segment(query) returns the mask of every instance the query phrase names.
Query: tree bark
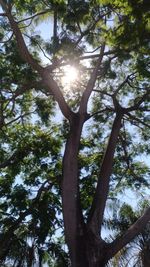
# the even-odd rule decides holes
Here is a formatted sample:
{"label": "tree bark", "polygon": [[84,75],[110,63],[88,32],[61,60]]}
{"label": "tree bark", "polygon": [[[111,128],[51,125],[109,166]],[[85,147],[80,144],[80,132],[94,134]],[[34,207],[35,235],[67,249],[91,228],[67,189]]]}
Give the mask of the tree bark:
{"label": "tree bark", "polygon": [[82,237],[84,236],[84,222],[80,205],[80,201],[78,183],[78,152],[81,134],[84,121],[84,117],[78,116],[80,115],[75,113],[70,124],[70,130],[69,137],[67,141],[63,161],[63,170],[62,193],[62,202],[64,222],[65,233],[66,241],[68,245],[71,259],[72,263],[72,267],[76,267],[81,265],[77,265],[78,258],[80,258],[78,251],[79,247],[84,254],[84,249]]}
{"label": "tree bark", "polygon": [[145,248],[144,246],[144,250],[143,248],[141,259],[142,257],[142,266],[145,267],[150,267],[150,247],[148,244]]}
{"label": "tree bark", "polygon": [[102,240],[98,238],[95,238],[95,237],[92,232],[88,232],[85,226],[84,233],[81,237],[81,235],[78,235],[77,242],[76,259],[71,261],[72,264],[71,267],[75,266],[78,267],[104,267],[108,261],[107,249],[108,245]]}
{"label": "tree bark", "polygon": [[121,126],[121,122],[123,115],[122,111],[120,110],[116,115],[112,128],[112,129],[108,143],[104,157],[102,163],[100,170],[98,182],[94,199],[92,205],[88,220],[88,224],[89,226],[95,234],[95,235],[99,235],[101,231],[101,227],[103,219],[104,211],[109,190],[110,177],[112,173],[113,161],[116,146],[119,133]]}
{"label": "tree bark", "polygon": [[125,233],[121,236],[117,238],[111,243],[110,242],[109,247],[107,251],[109,258],[109,259],[116,255],[116,254],[119,251],[130,242],[140,233],[141,233],[144,228],[150,220],[150,207],[146,209],[144,213],[135,223],[131,225]]}

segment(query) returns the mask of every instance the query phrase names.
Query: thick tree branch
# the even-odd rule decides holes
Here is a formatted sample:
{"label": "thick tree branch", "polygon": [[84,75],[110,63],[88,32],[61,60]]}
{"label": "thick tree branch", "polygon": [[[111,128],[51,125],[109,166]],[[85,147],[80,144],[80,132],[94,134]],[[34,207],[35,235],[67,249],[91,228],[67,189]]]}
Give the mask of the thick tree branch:
{"label": "thick tree branch", "polygon": [[62,93],[59,87],[50,74],[50,69],[48,68],[44,68],[38,64],[38,63],[32,56],[29,52],[26,45],[20,30],[17,23],[14,19],[3,0],[0,0],[0,2],[6,13],[10,23],[13,31],[16,37],[18,47],[21,57],[36,70],[37,70],[43,79],[43,83],[54,96],[55,100],[57,101],[62,112],[65,117],[70,121],[71,121],[72,117],[72,113],[64,98]]}
{"label": "thick tree branch", "polygon": [[95,195],[91,209],[88,220],[88,227],[92,230],[95,235],[99,235],[100,230],[101,232],[101,227],[103,219],[104,211],[108,194],[109,190],[109,186],[110,178],[112,172],[113,160],[114,155],[118,137],[121,126],[121,120],[122,122],[123,113],[121,109],[120,112],[117,113],[113,124],[112,129],[107,147],[102,163],[101,167],[97,186]]}
{"label": "thick tree branch", "polygon": [[20,30],[17,23],[14,19],[10,11],[7,7],[7,6],[3,0],[0,0],[0,2],[7,15],[9,21],[13,31],[16,37],[18,47],[21,57],[23,58],[25,62],[29,63],[33,68],[39,72],[43,69],[38,63],[32,56],[29,52],[27,48],[24,40]]}
{"label": "thick tree branch", "polygon": [[64,100],[63,96],[57,84],[49,74],[49,71],[46,75],[45,72],[40,76],[43,76],[43,80],[41,80],[37,82],[33,82],[22,85],[22,87],[18,88],[14,93],[13,99],[17,97],[18,95],[22,94],[27,91],[33,88],[41,90],[43,87],[46,93],[47,90],[51,95],[53,95],[58,102],[59,105],[61,110],[65,117],[71,120],[72,114],[73,114],[70,110],[68,106]]}
{"label": "thick tree branch", "polygon": [[73,113],[67,104],[59,87],[55,80],[52,77],[49,73],[49,70],[45,69],[43,73],[42,71],[41,77],[43,78],[43,85],[46,86],[48,92],[54,95],[55,100],[57,101],[61,111],[64,116],[71,122],[74,114]]}
{"label": "thick tree branch", "polygon": [[130,242],[143,230],[146,225],[150,220],[150,206],[141,217],[132,225],[131,226],[123,235],[115,240],[110,244],[110,248],[108,248],[107,252],[109,259],[111,258],[126,245]]}
{"label": "thick tree branch", "polygon": [[104,43],[101,47],[101,49],[99,57],[95,68],[92,73],[85,90],[82,96],[80,104],[79,113],[81,114],[82,112],[82,114],[87,112],[87,107],[88,101],[94,87],[97,77],[97,76],[99,73],[99,69],[104,55],[105,45]]}

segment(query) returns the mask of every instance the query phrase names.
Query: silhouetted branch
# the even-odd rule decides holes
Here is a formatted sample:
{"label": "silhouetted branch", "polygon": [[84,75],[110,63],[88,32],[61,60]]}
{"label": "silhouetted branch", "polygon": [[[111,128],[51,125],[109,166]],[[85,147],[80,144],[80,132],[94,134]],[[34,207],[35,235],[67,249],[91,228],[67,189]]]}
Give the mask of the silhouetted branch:
{"label": "silhouetted branch", "polygon": [[143,230],[146,225],[150,220],[150,206],[141,217],[132,225],[131,226],[124,234],[115,240],[110,244],[110,248],[108,248],[107,252],[109,259],[111,258],[126,245],[131,241]]}

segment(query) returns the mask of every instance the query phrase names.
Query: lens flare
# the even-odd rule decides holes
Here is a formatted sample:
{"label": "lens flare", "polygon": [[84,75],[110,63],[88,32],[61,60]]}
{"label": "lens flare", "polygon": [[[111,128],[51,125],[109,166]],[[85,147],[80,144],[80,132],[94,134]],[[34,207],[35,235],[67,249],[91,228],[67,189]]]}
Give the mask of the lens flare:
{"label": "lens flare", "polygon": [[71,66],[66,66],[68,67],[64,67],[64,74],[62,78],[62,84],[65,86],[70,85],[77,80],[78,76],[78,71],[75,67]]}

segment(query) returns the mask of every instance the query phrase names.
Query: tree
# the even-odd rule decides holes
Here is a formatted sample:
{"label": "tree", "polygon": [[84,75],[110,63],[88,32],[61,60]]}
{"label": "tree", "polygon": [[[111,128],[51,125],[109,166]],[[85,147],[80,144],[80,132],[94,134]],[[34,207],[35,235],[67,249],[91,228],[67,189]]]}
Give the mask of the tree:
{"label": "tree", "polygon": [[[134,239],[125,247],[120,252],[112,261],[110,266],[125,266],[132,265],[136,267],[148,267],[149,265],[149,259],[150,245],[149,247],[150,234],[149,223],[148,223],[141,233]],[[144,208],[148,206],[148,201],[144,201],[141,199],[139,203],[139,207],[138,211],[134,211],[132,207],[128,204],[124,203],[121,207],[121,209],[119,206],[113,210],[113,217],[111,220],[110,217],[106,223],[107,225],[108,223],[108,228],[113,230],[115,235],[116,236],[122,234],[125,232],[129,225],[135,222],[143,210]]]}
{"label": "tree", "polygon": [[[122,236],[116,238],[113,242],[109,243],[102,239],[102,226],[107,200],[127,188],[135,187],[139,190],[148,185],[148,167],[138,159],[139,154],[149,154],[148,141],[149,137],[149,100],[150,96],[149,83],[149,4],[145,1],[54,1],[29,1],[20,0],[8,1],[0,0],[2,9],[1,16],[1,37],[2,43],[1,52],[1,112],[0,116],[1,134],[1,166],[2,171],[1,182],[1,208],[3,212],[1,222],[1,247],[0,258],[2,263],[6,259],[16,257],[18,266],[25,264],[22,260],[21,264],[11,248],[21,240],[29,240],[25,245],[27,266],[32,266],[34,259],[34,250],[39,256],[39,267],[42,263],[44,250],[52,251],[55,246],[51,238],[57,227],[62,227],[62,221],[57,214],[61,212],[60,193],[62,200],[62,208],[65,240],[67,244],[72,267],[83,266],[105,266],[110,259],[141,232],[150,219],[150,207],[130,226]],[[65,65],[73,65],[79,69],[80,79],[72,87],[71,93],[66,91],[61,79]],[[40,35],[35,33],[33,26],[42,18],[53,17],[53,36],[48,42],[44,41]],[[52,114],[58,110],[57,103],[64,117],[62,129],[52,118]],[[43,63],[38,54],[40,50],[48,58],[49,64]],[[88,126],[91,135],[83,131],[83,126],[88,123],[92,124],[92,128]],[[68,264],[66,254],[61,262]],[[22,183],[18,184],[17,179],[22,179]],[[88,64],[83,64],[84,60],[88,60]]]}

